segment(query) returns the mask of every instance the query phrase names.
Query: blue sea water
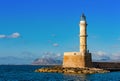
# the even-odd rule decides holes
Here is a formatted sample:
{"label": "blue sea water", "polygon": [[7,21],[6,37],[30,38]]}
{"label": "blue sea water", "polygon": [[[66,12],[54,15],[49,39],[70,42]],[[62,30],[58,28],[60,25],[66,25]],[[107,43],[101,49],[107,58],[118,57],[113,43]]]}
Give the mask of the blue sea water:
{"label": "blue sea water", "polygon": [[87,74],[89,75],[81,74],[70,74],[54,73],[40,73],[34,72],[36,68],[37,69],[45,66],[40,66],[24,65],[0,65],[0,81],[120,81],[120,72],[113,72],[101,74]]}

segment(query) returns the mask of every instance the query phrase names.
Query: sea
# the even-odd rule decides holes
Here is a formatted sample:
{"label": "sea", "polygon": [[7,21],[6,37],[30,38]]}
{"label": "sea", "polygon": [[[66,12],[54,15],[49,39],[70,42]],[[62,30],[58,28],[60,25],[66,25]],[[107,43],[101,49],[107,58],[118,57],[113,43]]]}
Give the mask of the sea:
{"label": "sea", "polygon": [[45,67],[47,66],[42,66],[26,65],[0,65],[0,81],[120,81],[120,73],[119,71],[115,72],[104,73],[90,74],[71,74],[55,73],[39,73],[34,71],[39,68]]}

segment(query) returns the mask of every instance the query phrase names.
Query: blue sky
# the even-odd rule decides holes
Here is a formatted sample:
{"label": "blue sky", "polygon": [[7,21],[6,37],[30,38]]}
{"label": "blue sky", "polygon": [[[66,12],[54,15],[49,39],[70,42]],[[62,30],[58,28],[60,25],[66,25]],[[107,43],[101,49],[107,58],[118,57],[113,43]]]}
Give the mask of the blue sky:
{"label": "blue sky", "polygon": [[25,52],[28,57],[30,55],[29,54],[40,57],[44,56],[44,53],[52,53],[64,55],[62,54],[66,51],[79,51],[79,24],[81,13],[82,15],[83,11],[87,18],[88,27],[88,48],[90,52],[95,53],[101,56],[113,56],[120,57],[120,20],[119,22],[120,16],[120,0],[68,0],[1,0],[0,3],[0,57],[9,56],[14,56],[18,57],[25,56]]}

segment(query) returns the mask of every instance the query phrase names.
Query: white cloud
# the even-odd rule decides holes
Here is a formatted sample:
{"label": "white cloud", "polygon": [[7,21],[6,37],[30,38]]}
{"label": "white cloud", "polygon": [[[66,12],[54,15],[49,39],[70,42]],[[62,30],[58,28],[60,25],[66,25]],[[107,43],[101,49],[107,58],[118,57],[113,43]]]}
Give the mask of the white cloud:
{"label": "white cloud", "polygon": [[56,57],[60,57],[61,55],[62,54],[58,53],[57,52]]}
{"label": "white cloud", "polygon": [[92,54],[93,60],[98,61],[113,61],[120,62],[120,53],[109,53],[102,51],[98,51],[93,53]]}
{"label": "white cloud", "polygon": [[110,56],[111,58],[111,59],[120,61],[120,53],[115,53]]}
{"label": "white cloud", "polygon": [[60,45],[58,43],[54,43],[53,45],[54,47],[58,47]]}
{"label": "white cloud", "polygon": [[92,54],[93,59],[99,61],[106,60],[110,60],[110,58],[106,52],[102,51],[98,51],[93,53]]}
{"label": "white cloud", "polygon": [[20,37],[20,33],[16,32],[14,33],[13,33],[10,35],[1,34],[0,36],[1,40],[3,38],[19,38]]}
{"label": "white cloud", "polygon": [[20,33],[16,32],[14,33],[11,35],[10,34],[10,38],[16,38],[20,37]]}
{"label": "white cloud", "polygon": [[0,38],[6,38],[6,35],[2,35],[1,33]]}
{"label": "white cloud", "polygon": [[63,57],[64,56],[60,53],[48,52],[44,52],[42,56],[42,58],[49,58],[58,59],[62,59]]}
{"label": "white cloud", "polygon": [[106,53],[102,51],[98,51],[96,54],[99,56],[105,56],[106,54]]}

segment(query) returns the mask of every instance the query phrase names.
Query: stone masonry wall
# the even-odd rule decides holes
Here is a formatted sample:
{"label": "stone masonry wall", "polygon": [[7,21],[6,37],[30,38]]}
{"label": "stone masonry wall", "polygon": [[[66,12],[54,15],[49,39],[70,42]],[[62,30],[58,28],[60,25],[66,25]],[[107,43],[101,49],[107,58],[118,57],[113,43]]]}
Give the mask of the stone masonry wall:
{"label": "stone masonry wall", "polygon": [[63,67],[71,67],[75,68],[79,67],[80,68],[88,67],[92,67],[91,54],[82,54],[79,52],[66,52],[68,53],[64,53],[63,63]]}
{"label": "stone masonry wall", "polygon": [[93,62],[93,66],[97,68],[101,68],[106,69],[107,68],[111,68],[116,69],[114,68],[118,69],[119,68],[120,70],[120,62]]}

